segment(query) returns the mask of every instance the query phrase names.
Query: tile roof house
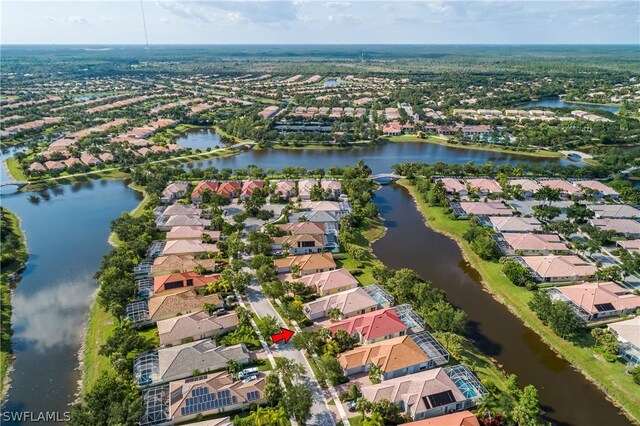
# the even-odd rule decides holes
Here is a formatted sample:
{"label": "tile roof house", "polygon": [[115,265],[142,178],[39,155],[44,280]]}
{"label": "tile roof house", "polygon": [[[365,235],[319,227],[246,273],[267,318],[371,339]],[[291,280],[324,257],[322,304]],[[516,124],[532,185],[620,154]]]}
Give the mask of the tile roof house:
{"label": "tile roof house", "polygon": [[548,255],[544,256],[526,256],[519,258],[522,264],[530,269],[533,273],[534,279],[543,282],[563,282],[584,280],[593,277],[597,271],[597,267],[583,260],[579,257],[575,255]]}
{"label": "tile roof house", "polygon": [[181,422],[195,419],[201,415],[205,416],[225,412],[248,409],[249,404],[261,404],[266,401],[263,392],[265,384],[265,373],[257,373],[254,380],[235,381],[230,373],[224,371],[200,376],[199,380],[191,379],[185,379],[171,382],[169,390],[170,395],[169,406],[169,417],[175,422]]}
{"label": "tile roof house", "polygon": [[217,253],[220,251],[215,244],[202,243],[201,240],[171,240],[166,243],[162,253],[163,256],[172,255],[181,255],[190,254],[195,255],[204,254],[208,252]]}
{"label": "tile roof house", "polygon": [[449,194],[457,194],[463,196],[468,195],[468,190],[466,186],[462,180],[454,178],[442,178],[438,180],[442,183],[446,192]]}
{"label": "tile roof house", "polygon": [[587,207],[594,211],[596,218],[601,218],[632,219],[640,219],[640,210],[634,207],[624,204],[594,204]]}
{"label": "tile roof house", "polygon": [[640,237],[640,222],[634,219],[590,219],[590,224],[600,229],[605,230],[612,230],[618,233],[622,234],[627,237]]}
{"label": "tile roof house", "polygon": [[[444,369],[440,368],[424,371],[414,374],[385,381],[376,385],[364,386],[361,390],[363,397],[372,402],[386,400],[399,404],[404,412],[410,415],[412,419],[417,420],[432,418],[457,411],[465,410],[475,406],[478,400],[487,392],[469,370],[460,365]],[[463,380],[455,376],[456,372],[460,370],[464,376]]]}
{"label": "tile roof house", "polygon": [[323,235],[325,232],[324,224],[320,222],[295,222],[291,223],[276,225],[281,229],[293,235],[298,234]]}
{"label": "tile roof house", "polygon": [[536,255],[559,254],[569,254],[571,251],[557,234],[516,233],[505,233],[496,235],[498,246],[504,255]]}
{"label": "tile roof house", "polygon": [[492,179],[482,178],[474,178],[470,179],[466,179],[466,183],[468,184],[470,188],[475,189],[478,195],[483,196],[490,194],[501,194],[503,191],[502,187],[498,183],[498,182]]}
{"label": "tile roof house", "polygon": [[95,166],[103,163],[102,162],[99,158],[87,153],[82,153],[80,157],[80,161],[85,164],[89,166]]}
{"label": "tile roof house", "polygon": [[52,170],[57,171],[64,170],[66,167],[64,163],[57,161],[47,161],[43,164],[48,170]]}
{"label": "tile roof house", "polygon": [[219,294],[214,294],[203,296],[198,295],[194,289],[183,289],[168,291],[150,298],[148,302],[149,317],[152,322],[156,322],[165,319],[174,317],[178,315],[199,312],[204,309],[204,304],[207,303],[219,308],[223,306],[223,302]]}
{"label": "tile roof house", "polygon": [[218,241],[220,239],[221,231],[211,231],[205,230],[204,226],[177,226],[172,228],[166,235],[167,240],[195,239],[202,239],[206,235],[214,241]]}
{"label": "tile roof house", "polygon": [[178,216],[182,215],[191,216],[195,216],[199,217],[202,213],[202,209],[197,208],[191,205],[173,204],[163,209],[160,215],[163,216]]}
{"label": "tile roof house", "polygon": [[256,189],[260,188],[260,189],[264,188],[264,182],[256,180],[249,180],[243,182],[240,194],[240,198],[243,199],[250,197]]}
{"label": "tile roof house", "polygon": [[331,309],[336,309],[340,310],[342,319],[348,318],[352,316],[374,311],[380,308],[380,303],[371,296],[361,287],[358,287],[353,289],[322,297],[305,304],[303,309],[309,319],[314,320],[321,318],[326,317]]}
{"label": "tile roof house", "polygon": [[471,215],[502,216],[512,216],[513,212],[510,208],[499,202],[463,202],[458,203],[463,213],[458,217],[467,217]]}
{"label": "tile roof house", "polygon": [[342,193],[342,187],[340,181],[335,179],[322,179],[320,182],[322,188],[331,198],[335,198],[339,197]]}
{"label": "tile roof house", "polygon": [[632,240],[617,240],[616,245],[632,253],[640,254],[640,239],[636,239]]}
{"label": "tile roof house", "polygon": [[619,197],[619,194],[615,190],[599,181],[593,180],[582,180],[572,182],[579,188],[583,189],[588,189],[594,191],[594,197],[601,198],[605,196],[609,196],[615,198]]}
{"label": "tile roof house", "polygon": [[327,326],[328,330],[334,335],[338,330],[344,330],[352,336],[357,338],[361,343],[366,345],[389,339],[395,338],[407,334],[408,327],[404,324],[398,316],[394,308],[385,308],[365,314],[354,316]]}
{"label": "tile roof house", "polygon": [[325,233],[328,233],[330,231],[337,231],[339,227],[340,217],[335,212],[325,211],[302,211],[304,212],[299,212],[289,215],[289,223],[299,222],[301,218],[304,221],[322,223],[325,229]]}
{"label": "tile roof house", "polygon": [[206,190],[210,191],[213,193],[217,193],[218,187],[219,187],[219,183],[215,181],[203,181],[198,183],[191,193],[191,197],[192,201],[197,202],[202,202],[202,193]]}
{"label": "tile roof house", "polygon": [[298,278],[293,278],[291,274],[281,275],[282,280],[294,282],[300,282],[309,287],[312,287],[319,296],[324,296],[333,294],[356,288],[359,284],[357,280],[348,270],[343,268],[304,276]]}
{"label": "tile roof house", "polygon": [[172,216],[159,216],[156,220],[156,228],[161,231],[168,231],[175,227],[180,226],[203,226],[205,227],[210,225],[211,221],[207,219],[203,219],[195,215],[174,215]]}
{"label": "tile roof house", "polygon": [[566,198],[575,195],[580,195],[581,193],[580,189],[573,185],[569,182],[565,180],[561,179],[551,179],[547,180],[539,180],[540,185],[554,189],[560,190],[560,195]]}
{"label": "tile roof house", "polygon": [[461,411],[436,417],[434,418],[426,419],[408,423],[404,423],[405,426],[481,426],[476,416],[471,411]]}
{"label": "tile roof house", "polygon": [[[358,347],[340,354],[338,358],[346,376],[369,371],[375,365],[379,366],[382,372],[382,379],[387,380],[437,367],[448,362],[449,355],[443,347],[425,331],[416,335],[406,336],[401,336]],[[434,347],[429,347],[423,343],[428,340],[422,337],[427,337]],[[437,355],[436,357],[429,356],[432,354]],[[420,341],[424,342],[419,345]]]}
{"label": "tile roof house", "polygon": [[295,256],[291,256],[280,259],[275,259],[274,263],[277,269],[278,273],[287,273],[291,271],[292,266],[297,265],[300,267],[300,272],[301,276],[328,271],[336,269],[336,265],[331,253],[318,253]]}
{"label": "tile roof house", "polygon": [[212,270],[215,266],[215,259],[197,259],[192,255],[171,255],[167,256],[160,256],[155,259],[151,268],[151,275],[165,275],[178,272],[183,272],[194,271],[198,264],[208,270]]}
{"label": "tile roof house", "polygon": [[218,187],[217,192],[219,195],[224,196],[230,198],[237,197],[240,192],[242,186],[240,182],[232,181],[226,182],[221,182]]}
{"label": "tile roof house", "polygon": [[539,231],[542,227],[542,223],[537,219],[518,216],[509,216],[495,217],[491,216],[488,219],[492,227],[496,232],[507,233],[521,233]]}
{"label": "tile roof house", "polygon": [[559,287],[553,287],[553,294],[562,295],[562,299],[570,303],[578,313],[582,317],[589,321],[635,312],[640,306],[640,296],[635,295],[628,290],[613,282],[587,282],[579,284]]}
{"label": "tile roof house", "polygon": [[272,250],[276,252],[287,252],[291,255],[299,255],[315,253],[319,253],[323,251],[325,245],[323,235],[299,234],[294,235],[289,235],[281,237],[274,237],[271,239],[272,243]]}
{"label": "tile roof house", "polygon": [[173,182],[165,187],[162,193],[160,200],[163,203],[170,203],[177,199],[184,197],[189,187],[189,182]]}
{"label": "tile roof house", "polygon": [[[228,361],[234,360],[241,364],[248,364],[251,359],[251,354],[243,344],[225,347],[216,345],[214,341],[207,339],[183,344],[171,347],[162,348],[156,351],[144,353],[137,357],[134,363],[134,377],[140,386],[154,386],[172,381],[191,377],[196,370],[202,373],[218,370],[225,369]],[[151,368],[151,372],[145,370]]]}
{"label": "tile roof house", "polygon": [[513,179],[509,181],[509,185],[513,187],[517,187],[517,186],[521,187],[524,197],[528,198],[532,197],[541,187],[539,183],[534,180],[530,179]]}
{"label": "tile roof house", "polygon": [[220,274],[210,275],[201,275],[195,272],[192,271],[188,272],[182,272],[166,275],[154,276],[154,294],[162,293],[161,292],[178,288],[197,287],[205,287],[211,283],[218,281],[220,278]]}
{"label": "tile roof house", "polygon": [[640,316],[636,316],[636,317],[622,321],[608,324],[608,328],[617,336],[619,343],[619,355],[632,365],[640,365]]}
{"label": "tile roof house", "polygon": [[398,136],[402,134],[402,125],[397,121],[392,121],[385,124],[384,124],[383,128],[383,132],[385,135],[392,136]]}
{"label": "tile roof house", "polygon": [[204,339],[219,335],[224,334],[235,329],[238,324],[238,317],[236,312],[230,312],[218,316],[209,314],[203,311],[187,314],[163,320],[157,322],[158,332],[161,346],[174,345],[182,343],[188,340],[197,340]]}
{"label": "tile roof house", "polygon": [[311,189],[317,184],[317,181],[313,179],[300,179],[298,182],[298,197],[302,200],[310,200]]}
{"label": "tile roof house", "polygon": [[279,181],[275,182],[275,186],[274,191],[279,198],[283,200],[287,200],[296,194],[296,185],[295,181],[289,180]]}

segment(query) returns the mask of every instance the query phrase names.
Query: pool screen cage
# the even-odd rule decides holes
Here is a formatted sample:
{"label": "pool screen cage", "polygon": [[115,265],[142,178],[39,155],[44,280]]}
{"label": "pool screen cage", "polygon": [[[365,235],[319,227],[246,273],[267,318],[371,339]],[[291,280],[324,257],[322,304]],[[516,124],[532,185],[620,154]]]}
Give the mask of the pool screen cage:
{"label": "pool screen cage", "polygon": [[446,367],[445,371],[449,377],[463,394],[466,397],[470,399],[476,399],[484,397],[489,393],[476,376],[464,365],[454,365],[456,366]]}
{"label": "pool screen cage", "polygon": [[144,413],[140,421],[140,426],[148,426],[160,424],[169,420],[169,393],[170,391],[169,384],[168,384],[143,390],[142,395]]}
{"label": "pool screen cage", "polygon": [[449,359],[449,353],[429,332],[425,331],[410,336],[412,339],[433,362],[438,366],[446,364]]}

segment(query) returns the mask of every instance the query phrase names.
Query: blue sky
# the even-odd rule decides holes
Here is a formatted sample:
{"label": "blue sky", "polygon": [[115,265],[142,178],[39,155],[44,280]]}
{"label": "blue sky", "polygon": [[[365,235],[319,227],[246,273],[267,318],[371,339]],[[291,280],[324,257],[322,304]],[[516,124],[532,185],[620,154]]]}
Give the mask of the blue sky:
{"label": "blue sky", "polygon": [[[640,44],[640,2],[623,0],[579,1],[558,0],[554,1],[495,1],[491,0],[459,1],[428,0],[424,1],[341,1],[297,0],[293,1],[261,0],[210,1],[143,0],[149,44],[307,44],[387,44],[407,43],[423,44]],[[140,1],[1,1],[2,44],[143,44],[145,39]]]}

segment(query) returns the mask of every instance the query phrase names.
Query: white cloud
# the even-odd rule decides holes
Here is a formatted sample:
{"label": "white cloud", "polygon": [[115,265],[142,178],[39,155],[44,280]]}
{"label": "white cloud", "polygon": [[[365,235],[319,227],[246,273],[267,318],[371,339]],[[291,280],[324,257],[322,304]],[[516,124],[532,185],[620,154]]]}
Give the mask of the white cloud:
{"label": "white cloud", "polygon": [[343,10],[348,8],[351,6],[351,2],[333,1],[332,2],[328,2],[324,3],[324,6],[330,9],[335,10]]}
{"label": "white cloud", "polygon": [[75,24],[85,25],[89,25],[90,23],[88,19],[82,16],[68,16],[67,18],[67,22]]}
{"label": "white cloud", "polygon": [[55,18],[51,16],[42,16],[37,18],[36,17],[36,21],[42,23],[55,23],[59,21]]}

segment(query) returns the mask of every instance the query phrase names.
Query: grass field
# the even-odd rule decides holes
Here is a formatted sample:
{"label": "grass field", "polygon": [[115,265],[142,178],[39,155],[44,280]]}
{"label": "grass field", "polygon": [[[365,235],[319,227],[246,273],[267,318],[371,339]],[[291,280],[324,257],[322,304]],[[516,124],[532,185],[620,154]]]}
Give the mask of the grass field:
{"label": "grass field", "polygon": [[17,160],[13,157],[6,159],[5,163],[7,168],[7,171],[12,178],[17,181],[26,181],[28,180],[26,176],[23,172]]}
{"label": "grass field", "polygon": [[437,136],[430,136],[426,138],[420,138],[414,134],[404,134],[399,136],[392,136],[385,138],[388,140],[395,143],[404,142],[414,142],[429,143],[447,146],[454,148],[473,150],[501,152],[521,155],[550,158],[560,158],[564,155],[558,152],[542,150],[524,151],[508,149],[500,146],[487,144],[461,143],[450,143],[448,138]]}
{"label": "grass field", "polygon": [[441,207],[433,207],[424,202],[414,187],[405,180],[397,182],[408,188],[430,227],[456,240],[466,258],[473,268],[477,270],[482,278],[483,285],[493,294],[496,299],[507,306],[511,312],[520,317],[528,327],[535,331],[553,350],[568,361],[588,379],[592,381],[606,393],[612,402],[624,410],[629,417],[640,423],[640,392],[638,386],[634,384],[631,375],[625,372],[625,365],[620,362],[610,363],[596,357],[592,347],[579,347],[568,341],[561,338],[541,322],[527,305],[533,294],[524,288],[515,286],[502,273],[499,263],[482,260],[472,251],[468,243],[461,238],[468,226],[468,222],[453,219],[445,214],[445,209]]}

